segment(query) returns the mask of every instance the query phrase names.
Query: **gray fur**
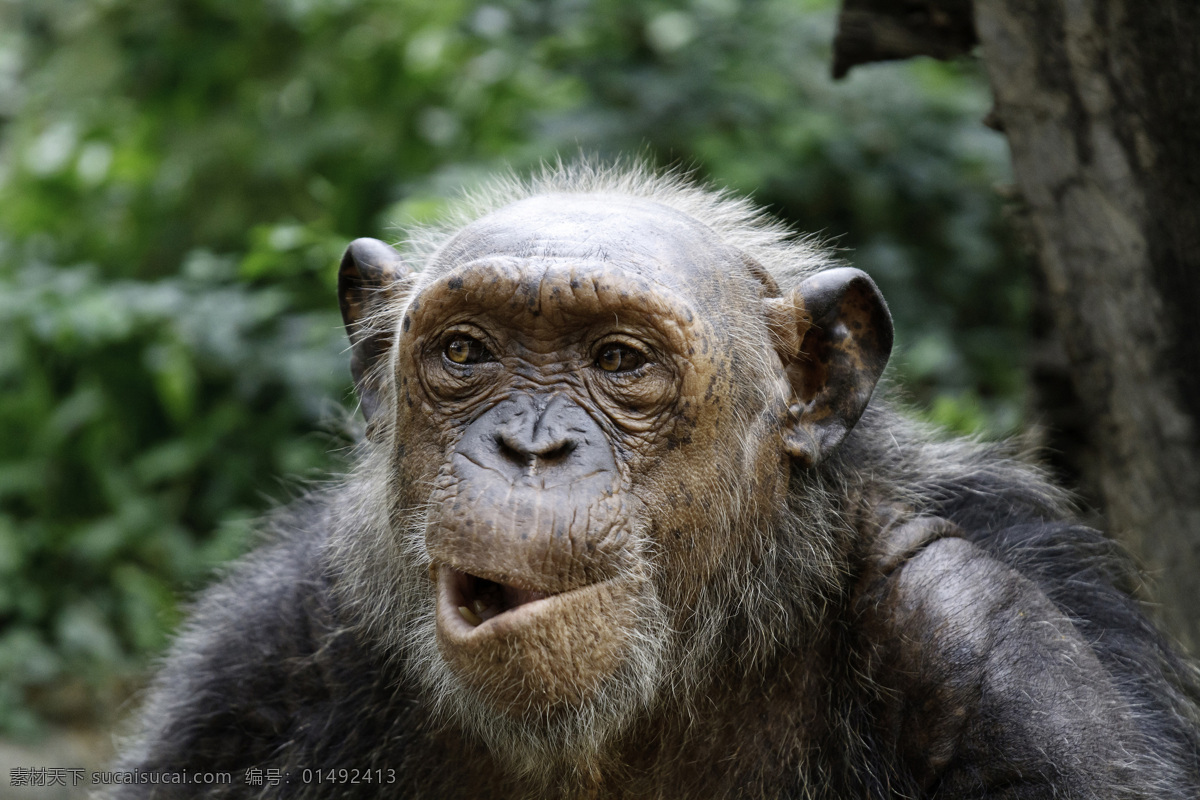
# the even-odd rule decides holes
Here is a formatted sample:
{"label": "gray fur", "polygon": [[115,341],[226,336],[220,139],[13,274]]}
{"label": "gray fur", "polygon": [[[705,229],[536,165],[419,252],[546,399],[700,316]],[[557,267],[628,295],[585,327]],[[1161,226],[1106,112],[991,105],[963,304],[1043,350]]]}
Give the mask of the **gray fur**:
{"label": "gray fur", "polygon": [[[231,787],[136,785],[115,788],[108,797],[561,797],[578,795],[668,797],[1200,797],[1200,716],[1196,672],[1152,627],[1131,595],[1137,580],[1121,554],[1103,537],[1072,522],[1070,502],[1034,467],[999,446],[946,440],[902,417],[878,396],[838,451],[814,469],[794,468],[787,508],[763,508],[734,475],[714,492],[711,537],[748,529],[755,533],[717,567],[683,624],[655,591],[642,596],[632,656],[598,696],[575,709],[519,720],[491,712],[486,698],[460,687],[436,649],[424,538],[426,508],[397,505],[395,454],[404,450],[383,414],[349,474],[272,517],[262,546],[201,597],[150,691],[140,725],[117,769],[152,771],[233,771]],[[464,225],[523,198],[559,193],[646,198],[699,220],[787,290],[833,261],[809,240],[799,239],[747,203],[645,169],[555,165],[527,183],[508,178],[464,201],[445,226],[414,231],[403,250],[418,270],[370,320],[371,331],[395,331],[413,293],[433,277],[420,268],[452,251]],[[894,670],[889,654],[928,633],[901,620],[955,604],[937,591],[957,576],[967,587],[995,583],[1041,616],[1041,627],[1008,629],[983,605],[958,610],[971,624],[931,643],[905,670]],[[897,508],[892,530],[927,518],[947,521],[947,538],[921,545],[875,595],[861,587],[871,574],[868,532],[877,508]],[[923,782],[906,732],[914,728],[954,752],[931,785]],[[741,319],[736,333],[750,378],[770,372],[764,324]],[[394,784],[302,783],[303,769],[394,769]],[[937,711],[928,719],[901,672],[923,687],[926,674],[943,674],[949,700],[925,698]],[[657,531],[637,530],[631,569],[654,570]],[[289,771],[290,784],[249,788],[241,780],[248,767]],[[744,431],[767,436],[754,410],[767,402],[752,382],[744,396]],[[936,738],[960,696],[980,710],[951,736]],[[378,367],[382,408],[397,402],[393,362]],[[1043,706],[1025,709],[1018,700],[1034,684],[1049,692]],[[977,697],[955,683],[972,674],[995,696]],[[660,756],[631,759],[642,741],[663,743]],[[874,614],[897,640],[873,634],[864,621]],[[793,714],[762,698],[801,697]],[[907,598],[893,612],[873,598]],[[759,279],[748,269],[745,292],[759,291]],[[1044,712],[1019,738],[1013,728]]]}

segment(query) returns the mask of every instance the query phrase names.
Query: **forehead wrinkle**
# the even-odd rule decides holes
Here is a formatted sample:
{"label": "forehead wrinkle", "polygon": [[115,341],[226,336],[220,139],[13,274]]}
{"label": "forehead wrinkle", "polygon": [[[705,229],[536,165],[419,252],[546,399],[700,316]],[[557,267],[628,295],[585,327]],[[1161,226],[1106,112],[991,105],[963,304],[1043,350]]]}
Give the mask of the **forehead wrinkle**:
{"label": "forehead wrinkle", "polygon": [[686,295],[659,279],[656,273],[635,272],[608,263],[578,262],[573,259],[527,260],[507,256],[490,258],[466,264],[440,277],[422,291],[422,303],[436,316],[456,316],[463,313],[492,317],[503,325],[518,326],[532,333],[554,326],[611,322],[626,326],[653,316],[658,328],[668,327],[681,331],[692,325],[697,316],[694,305]]}

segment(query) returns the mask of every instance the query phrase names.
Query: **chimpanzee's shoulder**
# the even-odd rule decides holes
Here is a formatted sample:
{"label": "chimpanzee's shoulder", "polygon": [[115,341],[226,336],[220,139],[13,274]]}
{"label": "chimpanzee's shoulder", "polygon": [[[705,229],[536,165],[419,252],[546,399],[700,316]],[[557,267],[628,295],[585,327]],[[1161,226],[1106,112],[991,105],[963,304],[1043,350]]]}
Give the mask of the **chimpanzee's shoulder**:
{"label": "chimpanzee's shoulder", "polygon": [[[1141,613],[1120,582],[1127,568],[1098,533],[1065,521],[1031,517],[990,515],[991,526],[966,527],[945,517],[920,516],[884,523],[868,555],[854,601],[871,673],[883,691],[877,715],[885,735],[922,785],[950,793],[994,791],[1015,781],[1031,789],[1070,786],[1083,796],[1121,789],[1157,791],[1160,797],[1185,796],[1197,787],[1197,776],[1179,768],[1200,754],[1195,728],[1180,711],[1189,707],[1190,672]],[[1082,752],[1107,754],[1102,760],[1080,758]]]}
{"label": "chimpanzee's shoulder", "polygon": [[289,762],[301,753],[328,751],[346,740],[347,733],[372,726],[369,719],[343,720],[340,707],[371,708],[381,704],[360,703],[362,694],[378,693],[389,702],[403,703],[404,691],[393,682],[384,693],[381,666],[356,629],[340,614],[330,575],[324,563],[325,511],[308,497],[294,507],[280,510],[272,517],[261,545],[226,569],[223,578],[197,597],[147,700],[149,727],[140,732],[141,746],[122,759],[125,767],[149,772],[230,771],[240,786],[246,769],[281,767],[279,741],[293,742]]}

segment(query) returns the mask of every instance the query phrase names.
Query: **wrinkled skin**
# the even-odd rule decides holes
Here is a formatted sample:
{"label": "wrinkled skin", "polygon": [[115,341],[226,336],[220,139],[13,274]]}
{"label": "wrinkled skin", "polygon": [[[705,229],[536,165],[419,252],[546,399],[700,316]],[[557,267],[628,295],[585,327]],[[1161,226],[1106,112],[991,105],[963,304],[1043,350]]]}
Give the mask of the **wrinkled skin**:
{"label": "wrinkled skin", "polygon": [[[720,797],[1194,797],[1200,783],[1195,682],[1189,666],[1155,633],[1129,595],[1131,576],[1101,537],[1072,523],[1057,496],[1033,470],[974,445],[940,445],[871,398],[892,346],[891,316],[870,278],[849,267],[810,272],[782,289],[764,267],[707,224],[654,199],[613,194],[560,193],[522,198],[466,225],[415,272],[396,251],[373,239],[353,242],[339,272],[341,306],[352,343],[352,369],[368,422],[365,465],[342,485],[306,502],[276,525],[282,533],[204,599],[151,695],[140,740],[123,759],[127,768],[234,770],[234,786],[206,788],[211,797],[257,796],[237,770],[279,768],[294,779],[261,792],[275,797]],[[302,782],[303,769],[391,769],[386,785]],[[114,797],[195,797],[196,790],[139,785],[115,790]]]}

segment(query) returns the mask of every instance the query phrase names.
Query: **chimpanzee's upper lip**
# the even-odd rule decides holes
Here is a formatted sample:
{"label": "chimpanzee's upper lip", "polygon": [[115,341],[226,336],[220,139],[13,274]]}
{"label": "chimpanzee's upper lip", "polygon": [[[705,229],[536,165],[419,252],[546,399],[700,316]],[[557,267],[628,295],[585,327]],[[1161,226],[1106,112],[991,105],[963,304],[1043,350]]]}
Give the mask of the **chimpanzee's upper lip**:
{"label": "chimpanzee's upper lip", "polygon": [[461,620],[472,627],[476,627],[491,619],[511,612],[523,606],[536,603],[556,595],[555,593],[532,590],[477,575],[444,564],[437,567],[439,603],[446,605],[448,611],[453,610]]}
{"label": "chimpanzee's upper lip", "polygon": [[558,592],[540,592],[486,579],[445,564],[437,564],[434,568],[436,575],[437,609],[438,626],[445,633],[456,639],[503,630],[513,631],[514,626],[520,626],[546,614],[569,612],[576,602],[595,597],[597,592],[604,592],[612,580],[605,580]]}

